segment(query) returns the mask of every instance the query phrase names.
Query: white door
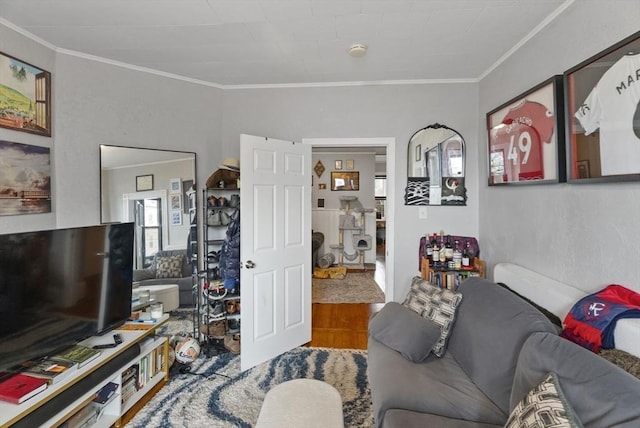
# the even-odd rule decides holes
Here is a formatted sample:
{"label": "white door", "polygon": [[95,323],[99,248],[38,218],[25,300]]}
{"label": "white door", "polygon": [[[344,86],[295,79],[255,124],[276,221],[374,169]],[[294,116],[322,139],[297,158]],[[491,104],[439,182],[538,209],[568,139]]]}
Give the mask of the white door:
{"label": "white door", "polygon": [[243,134],[240,139],[241,147],[241,284],[242,305],[241,338],[241,369],[245,370],[311,340],[311,146],[301,144]]}

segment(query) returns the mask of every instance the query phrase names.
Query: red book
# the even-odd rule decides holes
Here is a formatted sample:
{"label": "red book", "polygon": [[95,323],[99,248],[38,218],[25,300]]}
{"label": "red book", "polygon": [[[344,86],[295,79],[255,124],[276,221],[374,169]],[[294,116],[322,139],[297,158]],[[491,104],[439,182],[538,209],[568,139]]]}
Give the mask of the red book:
{"label": "red book", "polygon": [[0,383],[0,400],[10,402],[15,404],[19,404],[39,393],[47,388],[47,380],[24,375],[25,374],[17,373]]}

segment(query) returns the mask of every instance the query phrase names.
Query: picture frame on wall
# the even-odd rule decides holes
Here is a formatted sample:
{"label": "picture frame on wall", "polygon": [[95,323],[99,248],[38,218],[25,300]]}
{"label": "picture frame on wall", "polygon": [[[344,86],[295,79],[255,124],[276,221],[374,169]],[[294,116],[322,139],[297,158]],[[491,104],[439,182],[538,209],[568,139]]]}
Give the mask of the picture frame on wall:
{"label": "picture frame on wall", "polygon": [[565,169],[563,75],[557,75],[548,79],[487,113],[488,151],[488,185],[557,183],[566,180]]}
{"label": "picture frame on wall", "polygon": [[169,193],[180,193],[182,189],[181,188],[181,179],[179,178],[172,178],[174,179],[170,179],[169,186]]}
{"label": "picture frame on wall", "polygon": [[153,190],[153,177],[152,173],[147,175],[142,175],[136,176],[136,191],[146,191]]}
{"label": "picture frame on wall", "polygon": [[172,210],[176,210],[181,211],[182,209],[181,194],[179,193],[175,193],[177,194],[171,194],[169,195],[170,203],[170,209]]}
{"label": "picture frame on wall", "polygon": [[51,133],[51,73],[7,54],[0,52],[0,99],[11,101],[6,103],[0,103],[0,127],[50,137]]}
{"label": "picture frame on wall", "polygon": [[585,183],[619,181],[640,181],[640,74],[640,31],[639,31],[566,71],[564,76],[566,123],[567,180],[572,183]]}
{"label": "picture frame on wall", "polygon": [[331,191],[359,191],[359,172],[351,172],[331,171]]}

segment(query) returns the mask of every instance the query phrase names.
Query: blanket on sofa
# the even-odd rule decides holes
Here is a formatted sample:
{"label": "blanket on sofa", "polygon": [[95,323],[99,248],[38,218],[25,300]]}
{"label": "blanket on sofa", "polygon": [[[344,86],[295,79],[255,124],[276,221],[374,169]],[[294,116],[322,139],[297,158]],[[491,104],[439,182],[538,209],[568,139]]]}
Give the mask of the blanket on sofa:
{"label": "blanket on sofa", "polygon": [[640,318],[640,294],[616,284],[612,284],[597,292],[586,296],[574,304],[572,308],[567,314],[564,321],[564,329],[560,335],[596,353],[603,348],[608,349],[615,348],[614,337],[614,331],[617,320],[625,318]]}

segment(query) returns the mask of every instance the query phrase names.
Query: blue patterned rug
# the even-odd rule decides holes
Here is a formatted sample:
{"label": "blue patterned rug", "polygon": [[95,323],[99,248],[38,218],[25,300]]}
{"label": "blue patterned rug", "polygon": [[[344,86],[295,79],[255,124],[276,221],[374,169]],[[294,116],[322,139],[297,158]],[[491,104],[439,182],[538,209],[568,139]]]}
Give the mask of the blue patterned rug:
{"label": "blue patterned rug", "polygon": [[129,423],[126,427],[254,427],[265,395],[274,386],[285,381],[298,378],[312,378],[324,381],[332,385],[339,391],[342,398],[345,427],[374,427],[370,391],[367,378],[367,351],[301,347],[295,349],[244,372],[240,372],[240,357],[231,353],[209,358],[200,358],[193,363],[189,373],[172,372],[171,379]]}

